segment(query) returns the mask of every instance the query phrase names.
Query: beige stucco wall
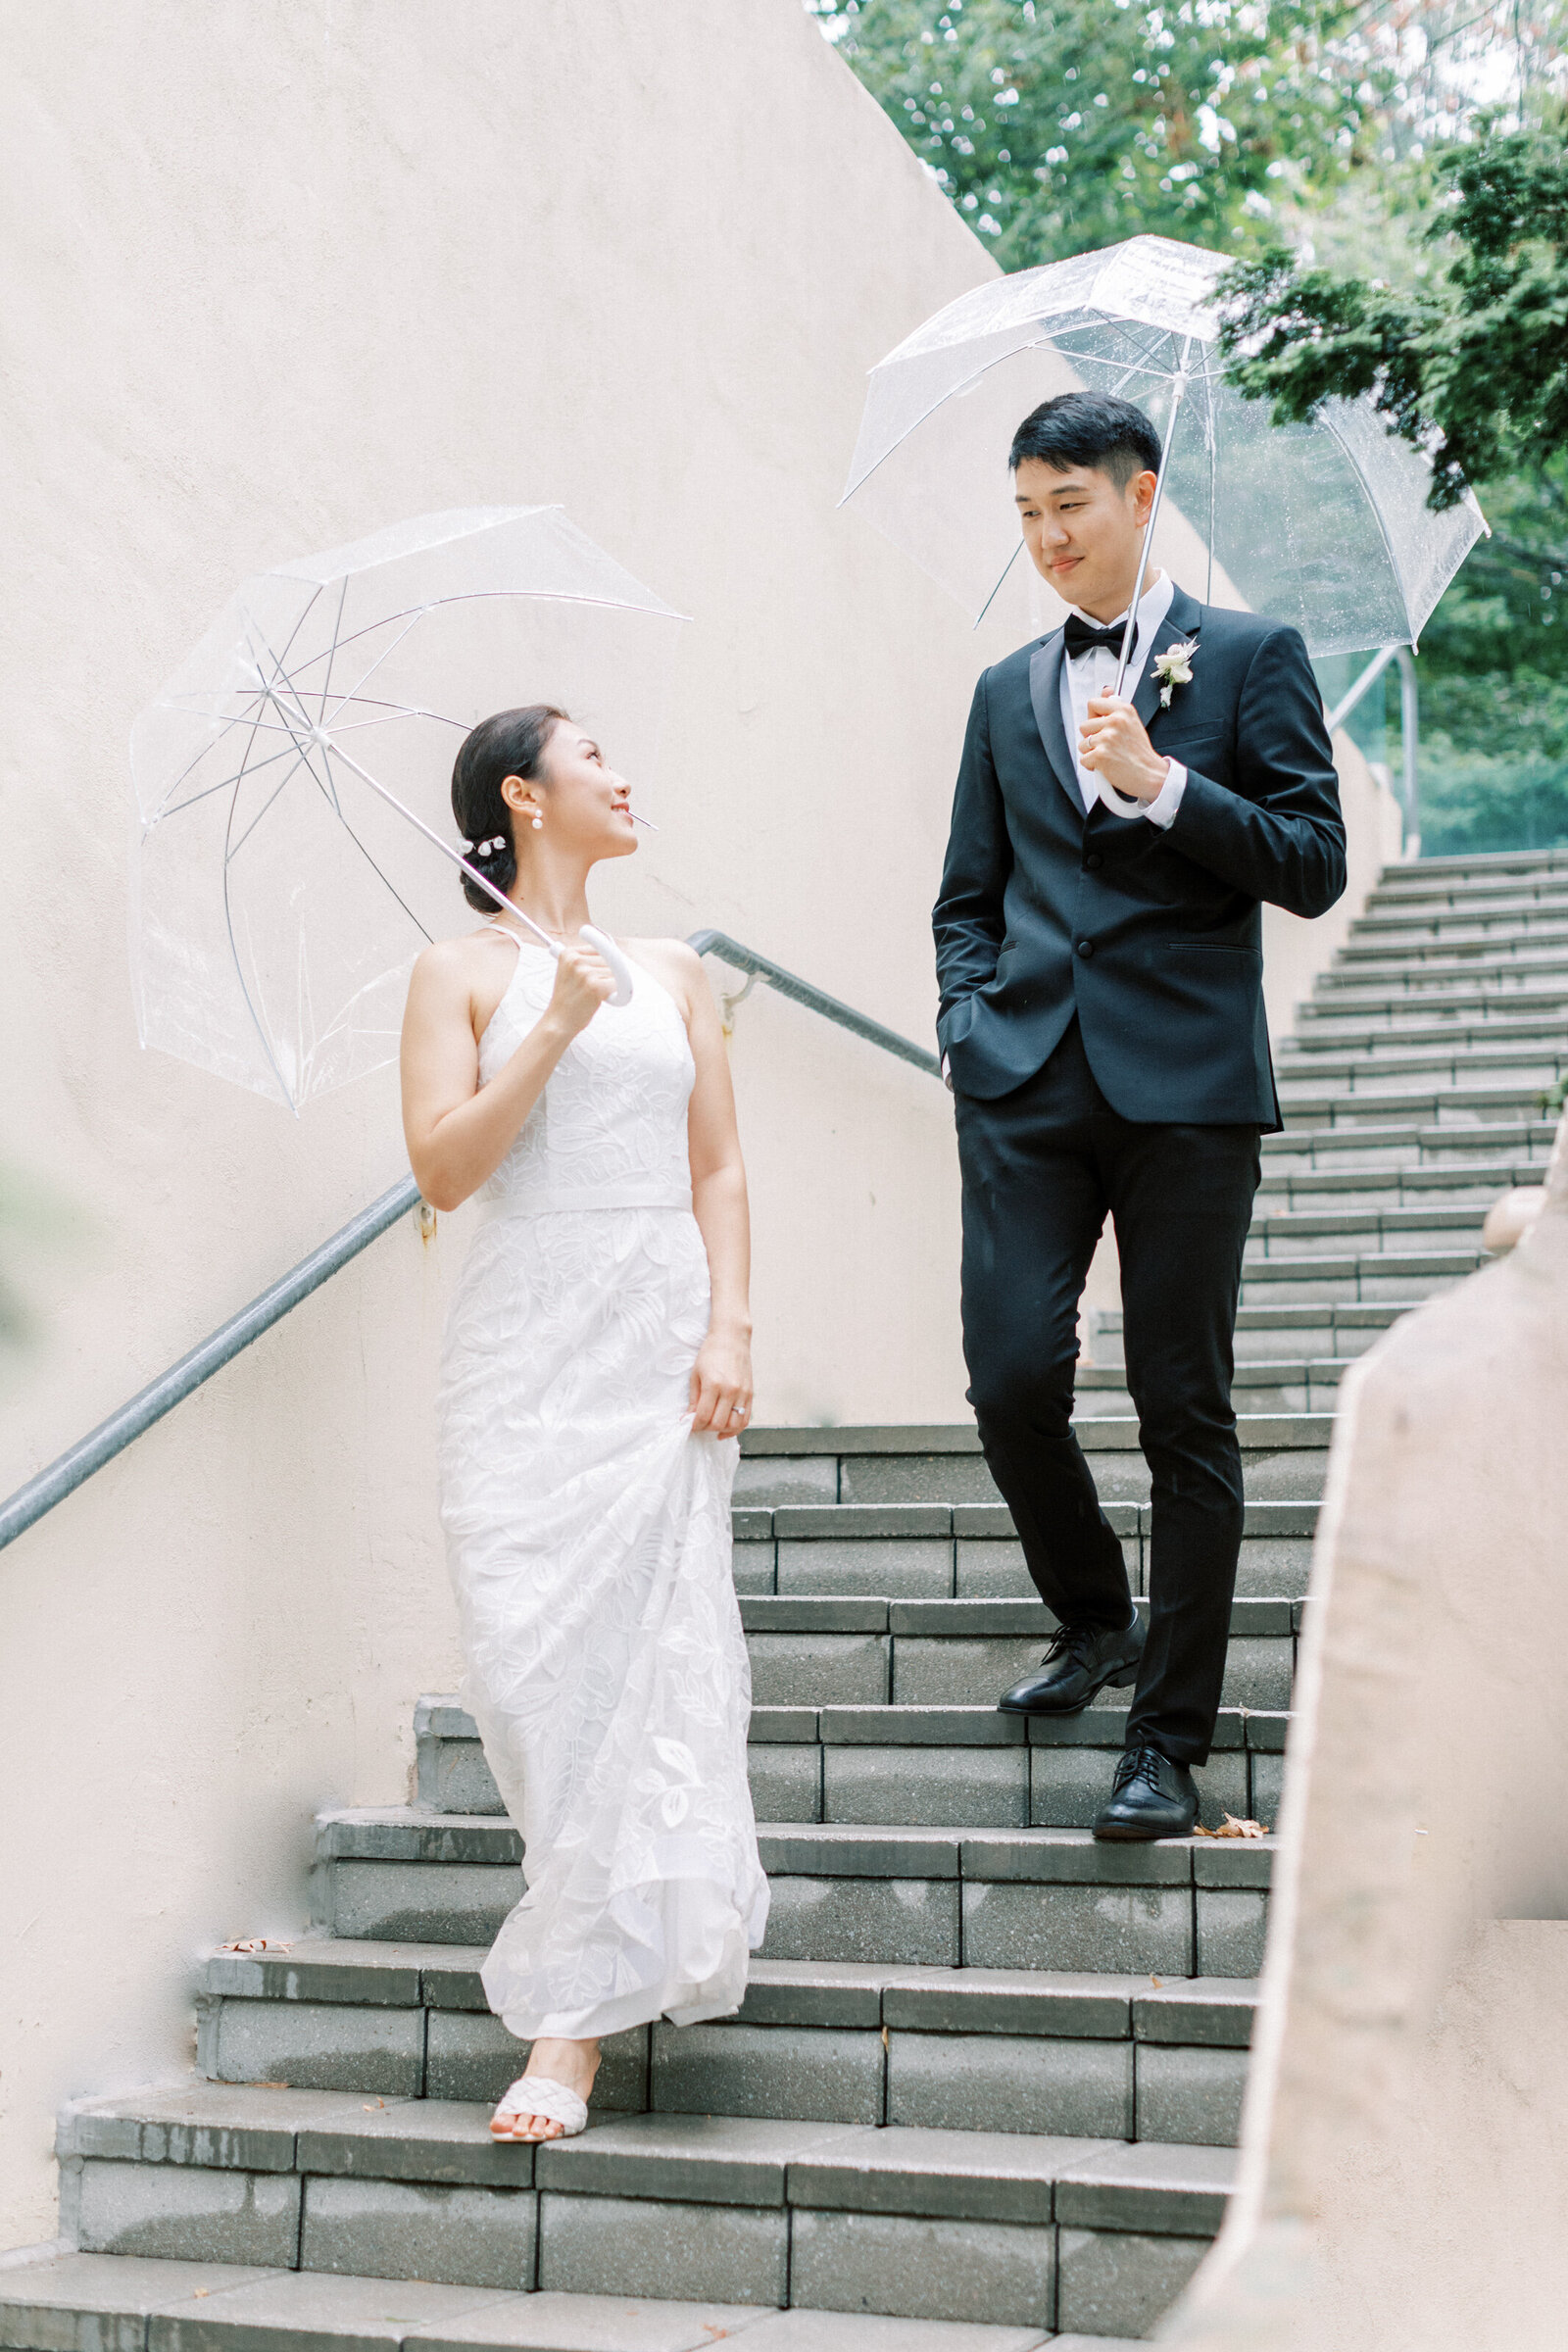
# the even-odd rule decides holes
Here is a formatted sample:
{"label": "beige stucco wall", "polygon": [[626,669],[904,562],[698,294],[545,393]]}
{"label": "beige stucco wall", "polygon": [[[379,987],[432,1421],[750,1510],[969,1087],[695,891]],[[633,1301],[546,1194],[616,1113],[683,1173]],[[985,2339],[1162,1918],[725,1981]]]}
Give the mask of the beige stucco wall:
{"label": "beige stucco wall", "polygon": [[[619,929],[721,926],[915,1037],[931,1034],[928,911],[972,676],[1006,647],[985,636],[836,501],[868,364],[992,265],[794,1],[529,0],[434,11],[397,0],[228,0],[195,13],[163,0],[11,13],[0,141],[8,225],[0,289],[10,626],[0,657],[0,778],[7,845],[0,958],[9,1043],[0,1157],[43,1201],[0,1246],[38,1316],[31,1345],[6,1359],[0,1491],[18,1484],[395,1178],[403,1165],[390,1072],[300,1120],[135,1046],[124,961],[124,748],[130,721],[239,578],[264,564],[448,505],[549,499],[689,613],[660,784],[661,832],[599,908]],[[465,1238],[458,1216],[427,1247],[407,1224],[0,1559],[0,1690],[11,1761],[0,1911],[0,2242],[44,2238],[54,2226],[49,2119],[63,2097],[172,2076],[188,2062],[192,1968],[215,1938],[299,1926],[314,1808],[403,1793],[413,1698],[456,1673],[433,1508],[430,1403],[444,1292]],[[759,992],[741,1011],[733,1050],[757,1205],[760,1407],[770,1418],[949,1418],[962,1410],[956,1304],[956,1189],[946,1100],[936,1085]]]}
{"label": "beige stucco wall", "polygon": [[[931,1032],[928,912],[957,744],[981,645],[952,606],[857,518],[834,514],[870,363],[991,265],[796,2],[487,0],[438,12],[401,0],[249,0],[212,7],[62,5],[9,18],[4,104],[6,415],[0,444],[11,623],[0,662],[6,856],[0,959],[9,1043],[0,1161],[74,1210],[74,1229],[28,1237],[21,1275],[41,1315],[35,1344],[8,1367],[1,1485],[7,1492],[393,1180],[403,1166],[391,1072],[292,1120],[135,1043],[124,960],[125,743],[131,719],[246,572],[412,514],[474,502],[549,499],[688,613],[659,791],[662,831],[602,907],[620,928],[722,926],[911,1034]],[[465,1239],[460,1216],[426,1249],[406,1225],[0,1560],[0,1690],[11,1758],[0,1906],[0,2244],[51,2231],[50,2116],[65,2095],[170,2075],[188,2063],[191,1966],[212,1939],[300,1923],[313,1809],[402,1794],[413,1698],[456,1672],[434,1511],[429,1410],[444,1288]],[[958,1409],[956,1191],[946,1101],[935,1083],[754,997],[734,1047],[757,1192],[762,1408],[773,1416],[949,1416]]]}
{"label": "beige stucco wall", "polygon": [[1568,1731],[1561,1663],[1568,1632],[1561,1500],[1568,1401],[1568,1119],[1563,1122],[1540,1220],[1512,1254],[1400,1321],[1346,1379],[1317,1546],[1290,1753],[1259,2018],[1244,2121],[1241,2184],[1231,2220],[1167,2334],[1187,2352],[1533,2352],[1561,2342],[1568,2297],[1568,2033],[1562,1991],[1568,1957],[1568,1868],[1560,1824]]}

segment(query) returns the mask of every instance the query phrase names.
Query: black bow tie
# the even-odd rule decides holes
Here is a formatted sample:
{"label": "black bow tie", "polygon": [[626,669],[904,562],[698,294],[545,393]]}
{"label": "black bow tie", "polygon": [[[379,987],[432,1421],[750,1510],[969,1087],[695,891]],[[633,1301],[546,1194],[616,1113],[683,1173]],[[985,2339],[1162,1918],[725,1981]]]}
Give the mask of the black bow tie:
{"label": "black bow tie", "polygon": [[1098,628],[1074,612],[1069,612],[1064,623],[1065,654],[1069,660],[1095,648],[1102,647],[1119,657],[1125,626],[1124,621]]}

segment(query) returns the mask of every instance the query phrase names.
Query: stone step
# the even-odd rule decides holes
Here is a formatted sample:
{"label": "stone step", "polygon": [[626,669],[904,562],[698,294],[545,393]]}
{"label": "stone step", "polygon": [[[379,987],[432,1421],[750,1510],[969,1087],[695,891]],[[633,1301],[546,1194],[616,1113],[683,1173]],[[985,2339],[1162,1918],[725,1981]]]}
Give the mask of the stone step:
{"label": "stone step", "polygon": [[1530,881],[1557,870],[1568,870],[1568,849],[1552,848],[1458,853],[1392,863],[1383,870],[1378,887],[1396,889],[1407,881],[1411,888],[1427,887],[1436,882],[1475,880],[1479,884],[1512,873]]}
{"label": "stone step", "polygon": [[1370,1018],[1364,1007],[1308,1008],[1295,1035],[1281,1043],[1277,1065],[1283,1074],[1319,1067],[1324,1055],[1362,1055],[1379,1062],[1391,1054],[1435,1051],[1469,1055],[1524,1047],[1561,1053],[1568,1030],[1568,995],[1558,995],[1527,1010],[1494,1006],[1486,1015],[1462,1015],[1446,1008],[1441,1017],[1432,1006],[1396,1004],[1383,1019]]}
{"label": "stone step", "polygon": [[[1085,1831],[1049,1828],[977,1830],[804,1824],[760,1824],[760,1850],[773,1889],[765,1957],[1196,1976],[1253,1976],[1260,1964],[1266,1893],[1274,1840],[1172,1840],[1147,1845],[1100,1844]],[[333,1811],[318,1817],[314,1900],[317,1925],[330,1937],[468,1944],[491,1938],[520,1892],[520,1840],[509,1822],[485,1816],[437,1815],[395,1806]]]}
{"label": "stone step", "polygon": [[[1232,1386],[1234,1401],[1242,1412],[1325,1413],[1335,1410],[1340,1380],[1353,1358],[1348,1355],[1236,1362]],[[1122,1364],[1080,1364],[1076,1373],[1077,1412],[1090,1416],[1101,1411],[1126,1413],[1133,1409]]]}
{"label": "stone step", "polygon": [[[742,1594],[860,1595],[875,1599],[941,1600],[1035,1599],[1035,1592],[1009,1514],[991,1487],[992,1502],[978,1504],[815,1505],[738,1509],[733,1513],[736,1585]],[[1299,1491],[1299,1499],[1249,1499],[1238,1589],[1252,1596],[1303,1592],[1317,1506],[1305,1490],[1321,1485],[1322,1461],[1317,1454],[1250,1457],[1247,1466],[1255,1487],[1277,1459],[1292,1465],[1282,1482]],[[1145,1500],[1105,1500],[1106,1516],[1120,1539],[1134,1592],[1147,1592],[1152,1508]],[[1123,1457],[1101,1455],[1099,1466]]]}
{"label": "stone step", "polygon": [[1556,906],[1568,913],[1568,874],[1546,874],[1530,880],[1497,878],[1444,882],[1437,880],[1420,885],[1379,885],[1369,895],[1364,907],[1368,917],[1429,910],[1489,912]]}
{"label": "stone step", "polygon": [[1338,970],[1360,979],[1421,968],[1433,973],[1475,973],[1495,966],[1527,971],[1554,966],[1568,951],[1568,925],[1544,922],[1509,937],[1495,934],[1469,939],[1422,939],[1409,936],[1352,939],[1338,951]]}
{"label": "stone step", "polygon": [[[1235,2174],[1230,2151],[1011,2135],[774,2125],[718,2117],[613,2121],[541,2151],[528,2182],[411,2181],[350,2171],[270,2173],[82,2159],[104,2233],[123,2242],[169,2235],[173,2221],[139,2228],[131,2197],[149,2174],[165,2209],[249,2199],[277,2213],[271,2266],[84,2252],[0,2272],[0,2326],[6,2341],[67,2352],[383,2352],[403,2344],[428,2352],[510,2346],[590,2352],[673,2352],[743,2332],[762,2352],[894,2352],[894,2337],[865,2313],[895,2316],[900,2352],[1026,2352],[1054,2327],[1144,2334],[1187,2280],[1219,2224]],[[218,2210],[182,2233],[214,2243],[223,2221]],[[313,2152],[327,2135],[308,2124],[295,2139]],[[506,2284],[479,2283],[486,2267]]]}
{"label": "stone step", "polygon": [[1556,996],[1568,981],[1568,954],[1545,951],[1538,956],[1487,957],[1472,955],[1448,967],[1422,957],[1331,966],[1314,980],[1312,995],[1299,1009],[1310,1016],[1364,1004],[1374,1007],[1393,1004],[1415,1012],[1460,1004],[1505,1014],[1530,1007],[1539,995]]}
{"label": "stone step", "polygon": [[[738,2016],[679,2029],[662,2020],[607,2037],[593,2114],[711,2115],[974,2131],[1077,2132],[1231,2145],[1256,1997],[1252,1980],[1002,1969],[757,1961]],[[304,1940],[270,1962],[233,1966],[225,1953],[208,1962],[197,2065],[212,2083],[419,2103],[493,2102],[521,2070],[528,2050],[488,2011],[479,1974],[484,1948]],[[403,2121],[414,2132],[424,2122],[416,2106]]]}
{"label": "stone step", "polygon": [[1347,1050],[1331,1045],[1279,1057],[1277,1072],[1282,1106],[1316,1097],[1332,1086],[1338,1094],[1356,1099],[1408,1093],[1411,1079],[1424,1078],[1446,1093],[1469,1093],[1484,1085],[1514,1084],[1544,1090],[1554,1083],[1568,1054],[1568,1041],[1558,1036],[1476,1047],[1451,1042],[1413,1050],[1400,1039],[1376,1049]]}
{"label": "stone step", "polygon": [[1433,878],[1482,878],[1509,873],[1533,876],[1555,869],[1568,870],[1568,848],[1549,847],[1493,852],[1468,852],[1438,856],[1395,863],[1385,868],[1380,882],[1393,886],[1407,875],[1415,885]]}
{"label": "stone step", "polygon": [[[1038,1598],[899,1601],[758,1594],[741,1598],[757,1705],[886,1705],[987,1706],[1038,1664],[1054,1622]],[[1289,1706],[1301,1600],[1249,1596],[1234,1601],[1223,1704],[1270,1710]]]}
{"label": "stone step", "polygon": [[[749,1757],[753,1803],[760,1819],[893,1825],[1090,1827],[1104,1797],[1124,1740],[1125,1694],[1121,1704],[1097,1705],[1074,1717],[1031,1719],[1001,1713],[995,1705],[901,1705],[882,1701],[849,1705],[758,1704],[751,1717]],[[1226,1813],[1274,1823],[1279,1809],[1287,1715],[1283,1711],[1233,1708],[1222,1711],[1210,1763],[1198,1774],[1203,1826],[1217,1829]],[[455,1698],[422,1698],[416,1712],[417,1803],[428,1812],[498,1815],[506,1811],[470,1717]],[[1302,1604],[1280,1601],[1237,1610],[1242,1640],[1258,1640],[1259,1620],[1299,1630]]]}
{"label": "stone step", "polygon": [[[1353,1092],[1346,1090],[1326,1091],[1321,1082],[1290,1088],[1281,1084],[1281,1113],[1287,1132],[1328,1128],[1362,1129],[1409,1124],[1479,1128],[1542,1116],[1542,1098],[1549,1079],[1508,1085],[1455,1084],[1449,1088],[1410,1090],[1404,1082],[1391,1082],[1387,1091],[1377,1085]],[[1488,1140],[1494,1151],[1495,1137]]]}
{"label": "stone step", "polygon": [[[993,1504],[1000,1501],[971,1424],[757,1429],[744,1436],[735,1489],[736,1505],[771,1508],[834,1504]],[[1239,1415],[1238,1424],[1249,1495],[1261,1499],[1314,1499],[1321,1491],[1322,1458],[1332,1436],[1332,1415]],[[1078,1423],[1078,1434],[1104,1503],[1148,1500],[1149,1478],[1138,1445],[1137,1422],[1128,1416],[1096,1415]]]}
{"label": "stone step", "polygon": [[1540,905],[1512,904],[1489,910],[1484,907],[1453,909],[1420,908],[1363,916],[1352,923],[1343,954],[1348,961],[1366,949],[1385,956],[1402,956],[1434,952],[1475,950],[1491,954],[1517,952],[1518,948],[1556,947],[1568,940],[1568,906],[1557,901]]}
{"label": "stone step", "polygon": [[1397,1207],[1367,1209],[1338,1202],[1314,1207],[1265,1208],[1253,1217],[1243,1261],[1248,1267],[1264,1258],[1343,1252],[1351,1242],[1363,1252],[1443,1250],[1454,1247],[1453,1237],[1466,1237],[1478,1250],[1486,1212],[1491,1203],[1454,1203],[1446,1197]]}
{"label": "stone step", "polygon": [[[1295,1305],[1278,1301],[1242,1306],[1238,1313],[1235,1342],[1238,1365],[1266,1359],[1273,1364],[1298,1355],[1303,1360],[1323,1356],[1353,1357],[1365,1351],[1397,1319],[1423,1302],[1419,1298],[1398,1301],[1362,1302],[1326,1300]],[[1096,1365],[1114,1370],[1121,1362],[1123,1353],[1122,1314],[1120,1309],[1096,1309],[1093,1315],[1088,1338]]]}
{"label": "stone step", "polygon": [[1491,1260],[1478,1246],[1467,1249],[1405,1250],[1338,1253],[1326,1249],[1313,1254],[1250,1256],[1245,1261],[1241,1297],[1243,1309],[1275,1301],[1284,1303],[1414,1301],[1435,1296],[1477,1271]]}
{"label": "stone step", "polygon": [[1292,1128],[1260,1139],[1264,1176],[1289,1172],[1375,1170],[1381,1174],[1407,1168],[1467,1168],[1495,1160],[1500,1153],[1522,1152],[1544,1164],[1555,1136],[1555,1125],[1533,1101],[1530,1117],[1467,1123],[1384,1119],[1351,1124]]}
{"label": "stone step", "polygon": [[1448,1164],[1388,1167],[1338,1166],[1313,1169],[1270,1166],[1259,1183],[1256,1215],[1273,1215],[1281,1208],[1339,1207],[1383,1211],[1435,1204],[1472,1207],[1483,1215],[1503,1191],[1544,1182],[1548,1155],[1544,1152],[1538,1156],[1477,1157]]}

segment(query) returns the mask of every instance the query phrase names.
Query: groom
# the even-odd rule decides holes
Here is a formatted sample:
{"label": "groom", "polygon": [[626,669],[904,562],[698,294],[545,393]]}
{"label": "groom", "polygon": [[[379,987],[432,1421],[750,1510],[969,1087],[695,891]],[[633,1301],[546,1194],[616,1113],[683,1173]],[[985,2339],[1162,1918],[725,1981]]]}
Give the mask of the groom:
{"label": "groom", "polygon": [[[1141,410],[1109,396],[1076,392],[1041,405],[1019,426],[1009,455],[1025,544],[1038,570],[1070,608],[1065,626],[983,673],[971,707],[935,922],[943,1067],[955,1094],[963,1196],[962,1314],[970,1392],[987,1462],[1013,1517],[1033,1580],[1060,1627],[1040,1668],[1000,1700],[1008,1712],[1073,1715],[1107,1688],[1134,1686],[1123,1753],[1095,1836],[1142,1839],[1190,1834],[1199,1805],[1190,1768],[1206,1760],[1218,1710],[1244,1513],[1242,1467],[1230,1394],[1235,1314],[1263,1132],[1280,1128],[1261,990],[1260,903],[1315,917],[1346,888],[1345,836],[1321,701],[1300,634],[1255,614],[1200,606],[1155,569],[1147,574],[1123,699],[1111,693],[1159,461],[1158,438]],[[1119,1243],[1127,1378],[1152,1481],[1149,1627],[1135,1611],[1121,1552],[1071,1427],[1078,1301],[1107,1211]],[[1102,783],[1135,806],[1126,818],[1101,803]]]}

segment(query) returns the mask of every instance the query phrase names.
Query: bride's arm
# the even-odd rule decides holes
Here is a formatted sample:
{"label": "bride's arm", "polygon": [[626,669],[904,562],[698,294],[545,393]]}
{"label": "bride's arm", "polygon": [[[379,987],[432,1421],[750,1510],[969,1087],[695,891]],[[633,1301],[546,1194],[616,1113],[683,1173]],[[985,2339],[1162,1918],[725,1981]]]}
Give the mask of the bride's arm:
{"label": "bride's arm", "polygon": [[415,965],[403,1023],[401,1064],[404,1127],[410,1162],[423,1199],[442,1212],[457,1208],[492,1175],[513,1144],[562,1054],[616,987],[614,975],[594,951],[573,945],[562,953],[552,997],[542,1016],[490,1084],[480,1086],[470,960],[461,940],[426,948]]}
{"label": "bride's arm", "polygon": [[696,1070],[687,1122],[694,1210],[709,1260],[711,1295],[710,1327],[691,1373],[692,1427],[724,1437],[738,1434],[747,1424],[753,1400],[751,1349],[749,1203],[727,1054],[717,1009],[700,958],[682,942],[659,942],[661,975],[683,1005]]}

